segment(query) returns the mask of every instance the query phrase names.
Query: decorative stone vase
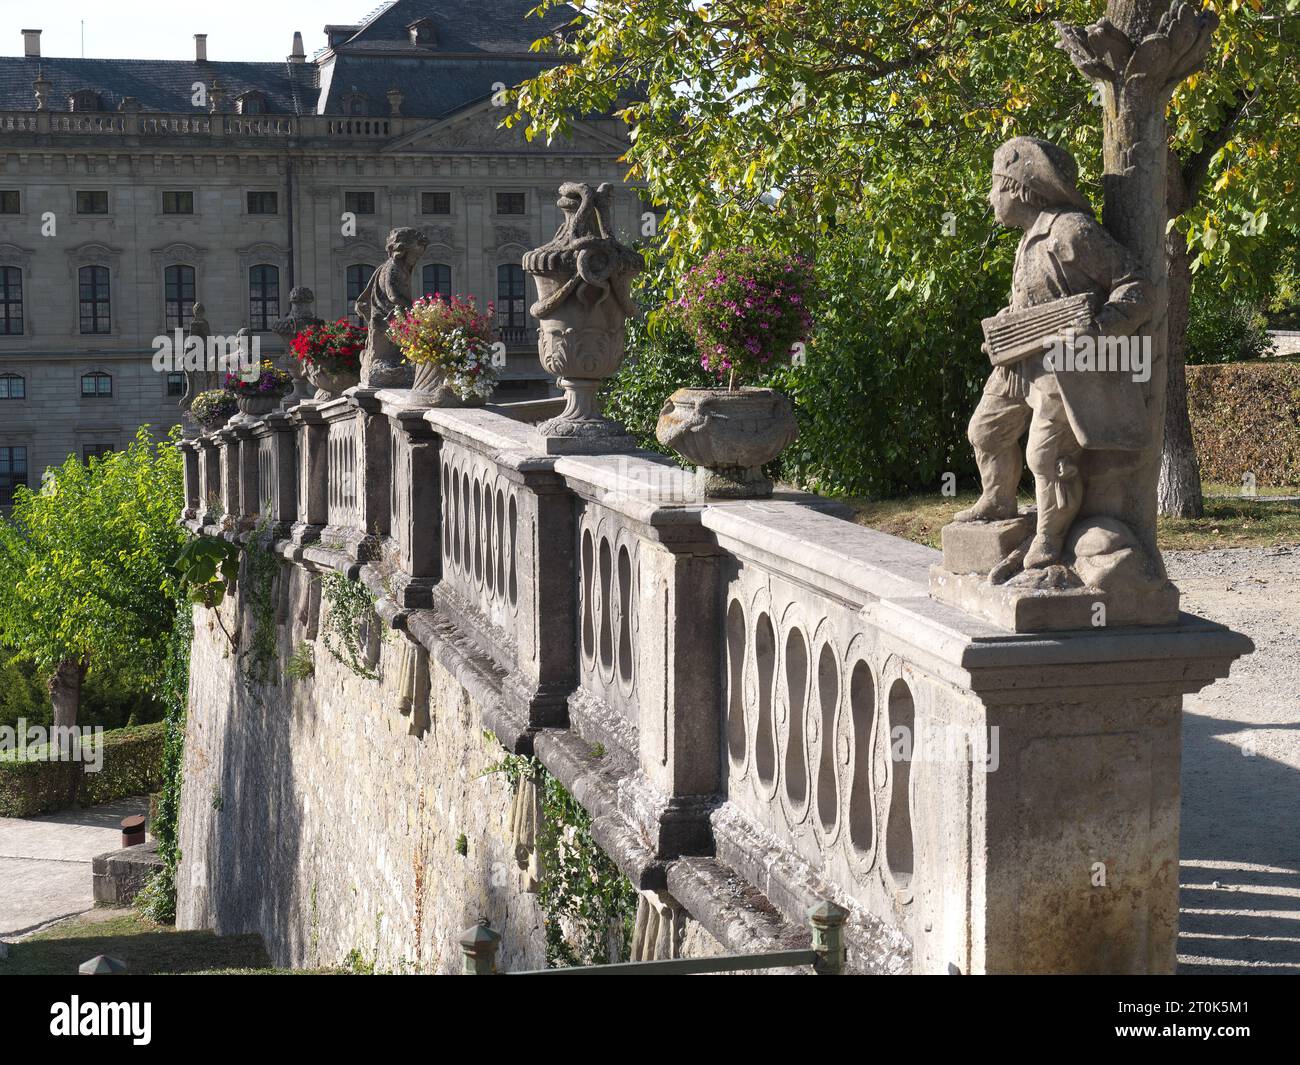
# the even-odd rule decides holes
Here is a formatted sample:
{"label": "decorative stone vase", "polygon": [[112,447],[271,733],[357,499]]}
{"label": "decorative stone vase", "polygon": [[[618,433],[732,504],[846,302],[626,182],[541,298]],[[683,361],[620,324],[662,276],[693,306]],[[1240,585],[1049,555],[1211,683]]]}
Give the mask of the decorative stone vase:
{"label": "decorative stone vase", "polygon": [[523,269],[534,277],[539,297],[529,312],[539,323],[539,355],[544,368],[556,375],[567,402],[561,414],[537,426],[547,453],[598,453],[633,449],[636,443],[621,426],[602,415],[597,395],[602,383],[616,371],[625,355],[625,319],[638,313],[628,291],[631,279],[644,265],[639,254],[614,239],[611,215],[612,186],[603,183],[597,190],[583,183],[563,183],[558,204],[565,218],[553,240],[523,256]]}
{"label": "decorative stone vase", "polygon": [[466,405],[448,384],[445,371],[429,363],[415,363],[414,368],[414,375],[411,387],[411,398],[413,402],[432,407],[460,407]]}
{"label": "decorative stone vase", "polygon": [[327,401],[339,398],[347,389],[357,386],[360,382],[360,371],[330,371],[314,364],[302,363],[304,377],[316,390],[313,399],[317,401]]}
{"label": "decorative stone vase", "polygon": [[195,418],[195,420],[205,433],[212,433],[224,427],[229,421],[232,416],[233,413],[214,413],[202,418]]}
{"label": "decorative stone vase", "polygon": [[247,395],[237,394],[236,398],[242,420],[249,420],[265,416],[278,408],[284,397],[277,393],[257,393]]}
{"label": "decorative stone vase", "polygon": [[798,436],[798,428],[791,403],[783,394],[772,389],[747,387],[736,390],[680,388],[666,402],[656,425],[656,439],[697,465],[696,484],[705,498],[766,498],[772,494],[774,484],[761,470]]}

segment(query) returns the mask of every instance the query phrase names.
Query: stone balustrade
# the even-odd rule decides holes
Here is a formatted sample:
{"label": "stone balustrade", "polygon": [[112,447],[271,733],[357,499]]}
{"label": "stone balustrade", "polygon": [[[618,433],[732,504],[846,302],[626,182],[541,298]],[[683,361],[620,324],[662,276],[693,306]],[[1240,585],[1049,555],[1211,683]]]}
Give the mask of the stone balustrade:
{"label": "stone balustrade", "polygon": [[397,117],[354,117],[311,115],[242,115],[234,113],[209,113],[197,109],[193,112],[169,113],[145,112],[72,112],[38,111],[0,112],[0,132],[19,135],[81,135],[99,137],[220,137],[286,140],[303,139],[361,141],[380,140],[399,136],[427,124],[427,120]]}
{"label": "stone balustrade", "polygon": [[[850,968],[883,972],[1170,972],[1176,959],[1181,698],[1221,677],[1250,644],[1244,637],[1187,614],[1174,626],[1015,634],[929,598],[927,577],[938,552],[848,522],[831,501],[793,493],[766,501],[698,502],[690,475],[656,454],[547,456],[532,426],[497,409],[425,409],[401,391],[357,390],[185,442],[185,522],[192,531],[231,537],[269,521],[284,559],[307,570],[338,569],[369,584],[382,618],[455,668],[497,738],[512,752],[535,755],[594,816],[593,835],[638,888],[679,907],[734,950],[795,934],[808,907],[827,897],[845,906]],[[315,616],[320,600],[284,612]]]}

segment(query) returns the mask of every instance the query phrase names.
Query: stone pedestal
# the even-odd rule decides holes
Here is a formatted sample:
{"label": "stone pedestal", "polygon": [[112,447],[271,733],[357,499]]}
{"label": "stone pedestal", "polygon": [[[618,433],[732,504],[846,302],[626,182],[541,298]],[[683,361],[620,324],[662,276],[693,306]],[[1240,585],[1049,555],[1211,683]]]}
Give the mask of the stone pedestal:
{"label": "stone pedestal", "polygon": [[943,557],[943,569],[954,574],[988,574],[1014,551],[1035,535],[1036,510],[1029,508],[1014,518],[999,521],[979,522],[953,522],[943,527],[941,534]]}

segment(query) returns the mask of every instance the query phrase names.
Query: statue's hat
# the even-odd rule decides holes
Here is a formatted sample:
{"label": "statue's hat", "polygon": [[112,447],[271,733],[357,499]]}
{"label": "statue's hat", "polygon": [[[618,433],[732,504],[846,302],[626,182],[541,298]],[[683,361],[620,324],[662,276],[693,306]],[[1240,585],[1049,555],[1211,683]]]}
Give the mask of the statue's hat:
{"label": "statue's hat", "polygon": [[1077,188],[1077,164],[1069,152],[1052,143],[1036,138],[1022,136],[1010,139],[998,148],[994,155],[993,174],[998,177],[1009,178],[1028,188],[1052,206],[1066,205],[1091,212],[1091,206],[1087,199]]}

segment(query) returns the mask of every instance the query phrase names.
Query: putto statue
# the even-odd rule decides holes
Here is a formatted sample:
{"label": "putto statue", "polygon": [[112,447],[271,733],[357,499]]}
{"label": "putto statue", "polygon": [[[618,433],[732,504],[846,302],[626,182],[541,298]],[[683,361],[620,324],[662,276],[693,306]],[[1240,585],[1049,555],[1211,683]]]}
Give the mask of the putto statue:
{"label": "putto statue", "polygon": [[[1146,401],[1151,375],[1151,341],[1142,331],[1152,317],[1156,294],[1131,254],[1099,223],[1077,185],[1077,164],[1066,150],[1037,138],[1015,137],[995,152],[990,202],[999,223],[1025,231],[1015,257],[1009,306],[984,322],[985,351],[994,367],[968,428],[981,478],[982,496],[943,531],[944,566],[935,573],[934,594],[1002,620],[1021,617],[1026,608],[1014,602],[1022,591],[1039,599],[1032,611],[1041,627],[1058,628],[1087,622],[1077,610],[1065,610],[1065,600],[1043,602],[1044,593],[1074,593],[1076,608],[1097,601],[1095,592],[1118,593],[1118,616],[1109,620],[1156,622],[1176,617],[1177,592],[1133,532],[1106,503],[1108,486],[1131,471],[1150,444]],[[1028,431],[1025,457],[1035,482],[1036,508],[1018,513],[1015,499],[1023,468],[1019,440]],[[978,575],[981,586],[953,575]]]}
{"label": "putto statue", "polygon": [[197,339],[201,358],[199,368],[185,370],[185,388],[180,404],[182,409],[188,412],[193,401],[201,392],[219,387],[223,382],[223,374],[207,366],[207,340],[210,333],[210,325],[206,318],[204,305],[200,302],[195,302],[192,306],[192,315],[187,333],[187,339]]}
{"label": "putto statue", "polygon": [[[1016,492],[1022,469],[1018,439],[1029,429],[1026,457],[1036,484],[1037,532],[1022,561],[1025,570],[1060,562],[1066,536],[1084,498],[1079,456],[1082,449],[1139,451],[1145,446],[1141,373],[1130,363],[1129,372],[1089,371],[1054,364],[1053,354],[1066,352],[1062,325],[1082,336],[1131,338],[1149,318],[1153,294],[1126,250],[1095,220],[1087,201],[1076,188],[1077,166],[1068,152],[1048,142],[1019,136],[1002,145],[994,156],[991,201],[998,222],[1025,231],[1015,257],[1010,303],[988,327],[989,340],[983,347],[995,365],[969,426],[982,484],[981,500],[955,517],[959,521],[1008,519],[1016,516]],[[1040,307],[1058,309],[1069,316],[1060,324],[1049,313],[1036,320],[1023,312]],[[1085,297],[1068,305],[1068,297]]]}
{"label": "putto statue", "polygon": [[368,338],[361,362],[361,386],[377,388],[410,388],[415,369],[404,360],[400,352],[388,335],[387,322],[393,314],[408,311],[412,304],[412,275],[429,242],[423,231],[410,227],[397,227],[390,231],[386,244],[387,259],[374,273],[355,303],[355,311],[368,325]]}

